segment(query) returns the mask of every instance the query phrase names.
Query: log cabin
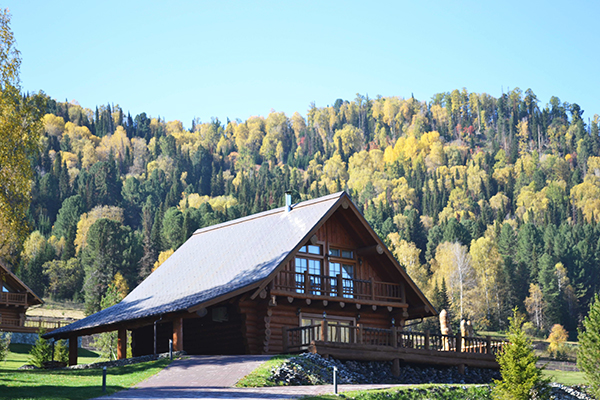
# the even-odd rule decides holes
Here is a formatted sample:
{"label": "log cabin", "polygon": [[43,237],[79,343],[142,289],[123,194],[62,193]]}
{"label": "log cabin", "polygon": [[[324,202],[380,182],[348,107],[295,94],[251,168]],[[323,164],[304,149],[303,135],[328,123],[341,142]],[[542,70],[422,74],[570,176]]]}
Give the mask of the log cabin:
{"label": "log cabin", "polygon": [[[383,243],[345,192],[341,192],[291,205],[291,195],[286,194],[286,206],[198,230],[168,259],[118,304],[47,334],[46,338],[69,339],[100,332],[118,331],[118,355],[125,358],[127,331],[131,332],[131,347],[134,356],[166,352],[171,339],[174,351],[182,350],[190,354],[273,354],[291,351],[320,351],[315,347],[333,343],[348,347],[366,343],[371,346],[365,354],[356,349],[325,347],[328,354],[346,358],[387,359],[390,348],[376,347],[393,341],[395,345],[406,339],[400,333],[406,321],[436,316],[437,312]],[[76,348],[70,348],[70,364],[77,364]]]}
{"label": "log cabin", "polygon": [[35,332],[35,328],[31,328],[25,326],[26,316],[26,310],[31,306],[43,303],[41,299],[0,261],[0,331],[13,332]]}

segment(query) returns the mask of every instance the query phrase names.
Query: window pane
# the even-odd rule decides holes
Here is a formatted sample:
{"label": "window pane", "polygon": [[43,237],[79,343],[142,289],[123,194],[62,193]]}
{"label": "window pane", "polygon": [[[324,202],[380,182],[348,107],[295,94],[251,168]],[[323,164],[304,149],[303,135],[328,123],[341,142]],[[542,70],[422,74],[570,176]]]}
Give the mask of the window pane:
{"label": "window pane", "polygon": [[307,260],[302,258],[296,258],[295,261],[295,268],[297,273],[302,273],[306,271],[307,269]]}
{"label": "window pane", "polygon": [[341,267],[340,263],[334,262],[330,262],[329,265],[329,275],[333,277],[335,277],[339,274],[341,273]]}
{"label": "window pane", "polygon": [[307,252],[307,248],[306,246],[302,246],[299,250],[299,252],[305,253]]}
{"label": "window pane", "polygon": [[308,246],[308,253],[313,254],[320,255],[321,253],[321,246],[309,245]]}
{"label": "window pane", "polygon": [[321,274],[321,264],[320,260],[308,260],[308,264],[309,272],[310,274],[319,275]]}
{"label": "window pane", "polygon": [[338,257],[340,256],[340,250],[338,249],[330,249],[329,251],[329,255],[331,256]]}
{"label": "window pane", "polygon": [[351,265],[343,265],[342,268],[342,277],[348,279],[353,279],[354,277],[354,267]]}
{"label": "window pane", "polygon": [[342,250],[342,255],[340,255],[344,258],[348,258],[353,259],[353,251],[346,250]]}

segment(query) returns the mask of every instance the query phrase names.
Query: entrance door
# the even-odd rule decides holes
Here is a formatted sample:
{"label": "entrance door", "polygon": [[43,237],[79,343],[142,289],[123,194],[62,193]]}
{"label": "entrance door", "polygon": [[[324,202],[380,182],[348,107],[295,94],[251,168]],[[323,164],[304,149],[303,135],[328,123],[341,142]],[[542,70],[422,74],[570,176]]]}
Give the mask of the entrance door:
{"label": "entrance door", "polygon": [[[328,324],[328,341],[332,342],[349,343],[354,342],[354,331],[351,327],[355,327],[355,319],[350,317],[344,317],[327,315],[326,319]],[[309,343],[313,340],[320,340],[321,336],[320,332],[321,328],[321,324],[323,320],[323,316],[318,314],[300,314],[300,326],[306,326],[317,325],[312,330],[303,331],[302,343]]]}

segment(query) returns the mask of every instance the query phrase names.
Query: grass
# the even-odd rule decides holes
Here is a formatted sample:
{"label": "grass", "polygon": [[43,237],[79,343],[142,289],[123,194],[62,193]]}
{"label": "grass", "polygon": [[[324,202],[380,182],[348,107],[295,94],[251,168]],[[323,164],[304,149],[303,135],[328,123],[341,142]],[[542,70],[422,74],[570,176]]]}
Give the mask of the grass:
{"label": "grass", "polygon": [[107,372],[107,388],[106,393],[102,393],[102,370],[98,369],[80,370],[14,370],[0,369],[0,400],[16,399],[81,400],[107,395],[128,388],[157,373],[171,362],[168,358],[155,361],[125,366],[121,367],[109,368]]}
{"label": "grass", "polygon": [[78,303],[66,301],[56,301],[46,298],[44,300],[44,304],[30,307],[27,309],[26,314],[29,317],[43,317],[66,318],[81,319],[85,317],[84,308],[83,303]]}
{"label": "grass", "polygon": [[[364,400],[415,400],[419,399],[438,400],[490,400],[491,396],[488,388],[480,385],[463,385],[459,386],[453,385],[428,385],[414,385],[380,390],[354,391],[344,392],[344,397],[349,399]],[[328,400],[339,399],[339,396],[332,395],[305,396],[301,400]]]}
{"label": "grass", "polygon": [[543,376],[550,378],[551,381],[563,384],[568,386],[579,385],[587,385],[586,380],[583,372],[579,371],[573,371],[551,370],[543,370]]}
{"label": "grass", "polygon": [[[5,372],[8,370],[16,370],[23,365],[28,364],[29,352],[33,346],[25,344],[10,344],[8,353],[5,361],[0,361],[0,372]],[[78,351],[78,363],[82,364],[86,364],[104,361],[108,360],[101,357],[98,353],[81,348]]]}
{"label": "grass", "polygon": [[277,355],[273,357],[236,383],[235,387],[254,387],[275,386],[275,383],[267,379],[271,374],[271,370],[276,367],[278,367],[287,361],[293,355],[285,354],[283,355]]}

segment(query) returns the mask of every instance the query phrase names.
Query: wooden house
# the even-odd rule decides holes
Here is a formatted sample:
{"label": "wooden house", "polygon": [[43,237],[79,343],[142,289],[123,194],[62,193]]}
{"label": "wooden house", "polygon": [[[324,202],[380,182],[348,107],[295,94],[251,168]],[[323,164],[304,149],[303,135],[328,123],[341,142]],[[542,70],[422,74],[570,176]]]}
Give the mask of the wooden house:
{"label": "wooden house", "polygon": [[[341,192],[292,205],[289,197],[287,206],[198,230],[167,260],[120,303],[51,333],[45,337],[74,339],[78,336],[117,330],[119,341],[118,354],[125,358],[127,331],[131,331],[133,356],[167,351],[170,339],[175,350],[183,350],[190,354],[263,354],[310,349],[319,352],[318,346],[336,342],[337,348],[327,347],[325,352],[339,357],[371,359],[387,359],[390,348],[409,343],[400,333],[407,320],[436,316],[437,312],[378,237],[345,192]],[[362,355],[357,351],[359,343],[374,347]],[[76,364],[76,349],[70,347],[70,364]]]}
{"label": "wooden house", "polygon": [[26,319],[25,314],[28,307],[43,303],[41,299],[14,274],[3,264],[0,261],[0,330],[11,332],[36,332],[35,328],[26,327],[25,324]]}

